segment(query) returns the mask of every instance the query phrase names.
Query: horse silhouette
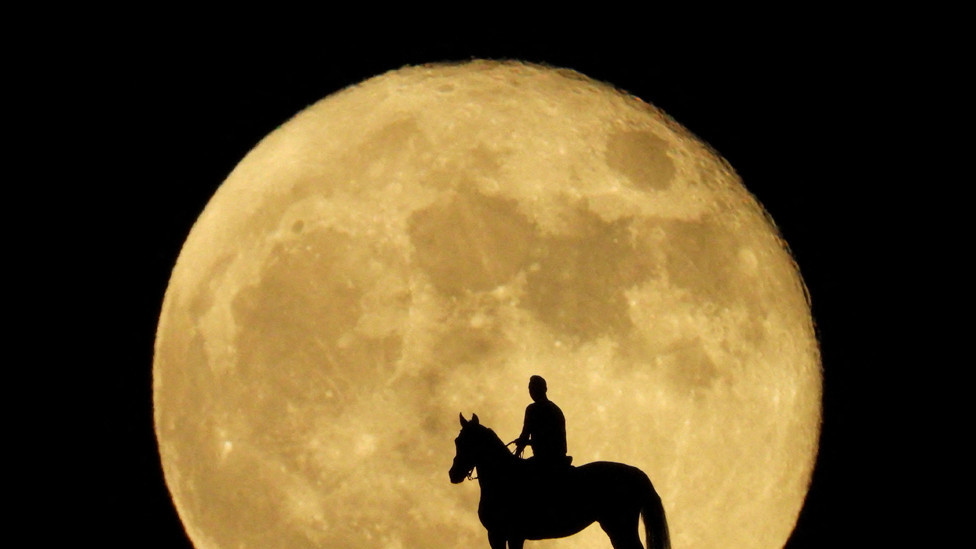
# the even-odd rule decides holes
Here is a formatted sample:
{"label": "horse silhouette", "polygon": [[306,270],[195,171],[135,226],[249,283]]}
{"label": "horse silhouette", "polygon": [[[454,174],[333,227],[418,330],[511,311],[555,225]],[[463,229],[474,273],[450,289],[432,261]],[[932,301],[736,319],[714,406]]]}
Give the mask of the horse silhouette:
{"label": "horse silhouette", "polygon": [[[457,484],[468,478],[477,478],[482,489],[478,515],[487,532],[491,549],[522,549],[524,541],[568,537],[597,521],[610,539],[614,549],[643,549],[638,532],[639,517],[643,517],[648,549],[670,549],[670,538],[664,509],[660,498],[646,474],[636,467],[614,462],[595,462],[575,467],[542,468],[528,460],[518,459],[491,429],[481,425],[476,413],[469,421],[459,414],[462,429],[455,440],[456,454],[449,475],[452,483]],[[478,477],[471,476],[476,467]]]}

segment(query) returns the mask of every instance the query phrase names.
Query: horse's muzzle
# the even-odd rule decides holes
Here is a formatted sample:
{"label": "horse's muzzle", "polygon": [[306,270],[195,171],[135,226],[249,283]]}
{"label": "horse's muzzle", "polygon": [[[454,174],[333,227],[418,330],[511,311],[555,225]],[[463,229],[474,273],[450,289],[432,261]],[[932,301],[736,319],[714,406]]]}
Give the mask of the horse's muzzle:
{"label": "horse's muzzle", "polygon": [[449,475],[451,483],[456,484],[463,482],[463,481],[467,475],[467,473],[459,468],[455,462],[449,471]]}
{"label": "horse's muzzle", "polygon": [[464,471],[458,471],[452,468],[449,473],[450,480],[452,484],[457,484],[463,482],[467,475]]}

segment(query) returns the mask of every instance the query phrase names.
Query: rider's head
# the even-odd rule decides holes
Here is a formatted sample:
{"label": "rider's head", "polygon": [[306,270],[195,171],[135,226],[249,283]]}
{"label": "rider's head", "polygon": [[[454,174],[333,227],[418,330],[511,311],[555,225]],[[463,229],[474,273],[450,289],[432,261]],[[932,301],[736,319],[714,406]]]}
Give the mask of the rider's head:
{"label": "rider's head", "polygon": [[531,398],[535,401],[538,402],[546,399],[547,385],[545,380],[541,376],[533,375],[530,379],[528,387]]}

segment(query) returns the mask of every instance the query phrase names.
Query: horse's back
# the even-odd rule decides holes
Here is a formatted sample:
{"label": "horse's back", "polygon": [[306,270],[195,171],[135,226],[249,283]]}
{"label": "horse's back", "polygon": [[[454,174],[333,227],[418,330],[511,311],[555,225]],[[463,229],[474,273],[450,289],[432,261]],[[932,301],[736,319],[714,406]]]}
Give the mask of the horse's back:
{"label": "horse's back", "polygon": [[600,477],[619,477],[649,479],[645,473],[637,467],[623,463],[604,461],[597,461],[588,463],[574,467],[577,475]]}
{"label": "horse's back", "polygon": [[643,471],[636,467],[622,463],[603,461],[597,461],[575,467],[573,484],[586,493],[587,497],[602,500],[611,499],[621,503],[625,501],[629,504],[643,498],[648,490],[654,491],[649,477]]}

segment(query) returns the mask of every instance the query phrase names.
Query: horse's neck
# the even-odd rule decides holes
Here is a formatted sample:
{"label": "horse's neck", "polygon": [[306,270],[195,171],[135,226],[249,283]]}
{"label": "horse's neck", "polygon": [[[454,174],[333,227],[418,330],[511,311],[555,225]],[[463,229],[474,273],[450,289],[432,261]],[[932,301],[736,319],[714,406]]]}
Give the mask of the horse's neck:
{"label": "horse's neck", "polygon": [[477,470],[477,474],[483,495],[486,491],[490,492],[494,488],[501,488],[508,491],[507,486],[515,481],[514,470],[515,463],[506,459],[496,459],[492,460],[486,460],[478,465]]}
{"label": "horse's neck", "polygon": [[484,478],[490,482],[496,479],[510,477],[518,459],[514,457],[502,443],[499,438],[496,444],[490,445],[490,450],[485,453],[485,455],[478,465],[478,478]]}

